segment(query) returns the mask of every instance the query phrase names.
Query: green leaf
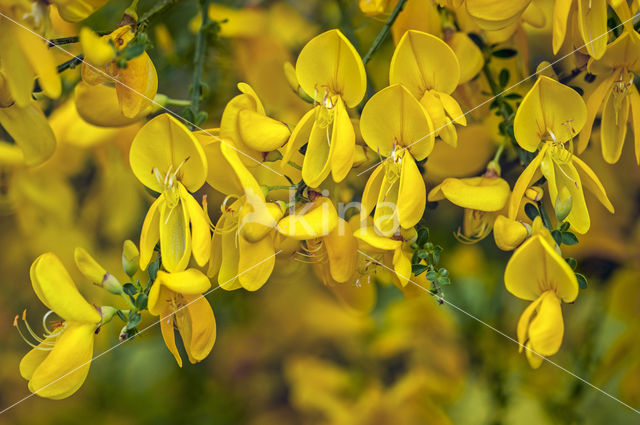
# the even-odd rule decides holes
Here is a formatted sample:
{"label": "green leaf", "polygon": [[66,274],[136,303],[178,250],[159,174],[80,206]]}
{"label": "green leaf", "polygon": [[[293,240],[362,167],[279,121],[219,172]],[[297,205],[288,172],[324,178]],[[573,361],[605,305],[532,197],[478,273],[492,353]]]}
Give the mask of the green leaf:
{"label": "green leaf", "polygon": [[509,93],[502,96],[502,97],[509,100],[518,100],[522,98],[522,95],[521,95],[517,93]]}
{"label": "green leaf", "polygon": [[505,48],[503,49],[499,49],[492,52],[492,56],[499,58],[510,58],[516,55],[517,51],[513,49],[509,48]]}
{"label": "green leaf", "polygon": [[424,246],[427,242],[429,238],[429,229],[426,227],[422,227],[418,230],[418,234],[416,242],[419,247],[424,247]]}
{"label": "green leaf", "polygon": [[571,257],[564,258],[566,259],[564,260],[568,263],[572,270],[575,270],[577,266],[577,261],[576,259]]}
{"label": "green leaf", "polygon": [[442,286],[449,285],[450,283],[450,279],[447,277],[440,277],[437,279],[437,283]]}
{"label": "green leaf", "polygon": [[524,209],[526,214],[529,219],[533,221],[539,214],[539,211],[535,205],[531,203],[526,203]]}
{"label": "green leaf", "polygon": [[561,245],[562,241],[562,233],[557,230],[554,230],[550,232],[552,236],[557,245]]}
{"label": "green leaf", "polygon": [[424,272],[430,268],[426,265],[422,264],[412,264],[412,274],[416,276],[417,276]]}
{"label": "green leaf", "polygon": [[498,78],[500,87],[503,89],[507,86],[509,79],[510,75],[508,70],[506,69],[502,69],[499,74]]}
{"label": "green leaf", "polygon": [[575,273],[578,283],[580,289],[587,289],[588,286],[588,282],[585,276],[579,273]]}
{"label": "green leaf", "polygon": [[127,319],[123,312],[121,310],[117,310],[116,314],[123,322],[127,322]]}
{"label": "green leaf", "polygon": [[136,287],[131,283],[125,283],[123,286],[123,290],[125,294],[132,296],[138,293],[138,291]]}
{"label": "green leaf", "polygon": [[140,313],[136,312],[131,312],[129,315],[129,320],[126,326],[126,330],[130,330],[136,327],[141,321],[141,317]]}
{"label": "green leaf", "polygon": [[149,264],[148,269],[148,274],[151,281],[155,281],[156,277],[157,277],[157,273],[159,269],[159,263],[157,260]]}
{"label": "green leaf", "polygon": [[578,240],[577,236],[573,233],[569,232],[564,232],[562,233],[562,237],[561,239],[563,244],[568,245],[568,246],[578,244]]}
{"label": "green leaf", "polygon": [[438,276],[436,272],[434,271],[429,271],[426,275],[426,279],[431,282],[435,282],[438,278]]}
{"label": "green leaf", "polygon": [[570,223],[569,222],[565,222],[563,223],[562,223],[559,229],[561,232],[565,232],[569,229],[570,225]]}
{"label": "green leaf", "polygon": [[146,309],[147,307],[148,295],[144,293],[142,293],[138,295],[138,296],[135,304],[137,309],[142,310]]}

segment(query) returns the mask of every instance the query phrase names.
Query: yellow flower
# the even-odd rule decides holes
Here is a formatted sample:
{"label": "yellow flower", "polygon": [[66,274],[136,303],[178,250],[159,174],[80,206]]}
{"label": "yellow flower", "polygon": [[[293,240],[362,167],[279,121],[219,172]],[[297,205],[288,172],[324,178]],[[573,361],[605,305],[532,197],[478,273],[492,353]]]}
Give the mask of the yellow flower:
{"label": "yellow flower", "polygon": [[640,95],[633,82],[634,76],[640,74],[640,38],[635,32],[631,33],[625,31],[621,36],[608,46],[605,54],[598,60],[590,59],[588,65],[589,72],[598,76],[599,83],[587,100],[587,117],[585,130],[580,134],[576,150],[580,153],[586,148],[590,138],[592,127],[598,112],[602,111],[600,138],[603,158],[609,163],[614,164],[620,157],[626,136],[628,123],[632,124],[635,142],[636,160],[640,165]]}
{"label": "yellow flower", "polygon": [[529,230],[524,223],[506,217],[502,215],[498,215],[495,220],[493,226],[493,233],[495,242],[497,247],[502,250],[507,251],[513,250],[523,242],[529,235]]}
{"label": "yellow flower", "polygon": [[557,54],[565,39],[568,27],[577,26],[583,42],[574,42],[573,46],[580,47],[584,45],[589,55],[597,59],[601,57],[606,52],[608,39],[607,32],[607,0],[556,0],[553,11],[553,53]]}
{"label": "yellow flower", "polygon": [[353,165],[355,149],[355,132],[346,108],[356,106],[363,98],[366,88],[366,75],[361,59],[354,47],[339,30],[332,30],[317,36],[307,43],[300,53],[296,65],[296,76],[301,87],[318,105],[302,117],[291,136],[282,162],[286,165],[297,150],[308,142],[302,168],[302,176],[306,184],[311,187],[318,187],[330,173],[334,181],[338,182],[344,179]]}
{"label": "yellow flower", "polygon": [[526,354],[531,366],[535,368],[539,367],[543,359],[534,353],[544,356],[554,355],[559,349],[562,341],[564,330],[561,308],[561,301],[569,303],[574,301],[578,294],[578,283],[575,275],[571,268],[565,261],[545,240],[541,235],[535,235],[520,246],[513,254],[506,267],[504,279],[507,290],[517,297],[529,301],[533,301],[521,315],[517,328],[518,341],[520,345],[520,352],[526,347]]}
{"label": "yellow flower", "polygon": [[324,236],[306,241],[306,251],[309,257],[312,261],[317,272],[327,286],[333,286],[344,283],[352,279],[356,273],[358,256],[357,251],[358,245],[350,226],[344,219],[338,217],[338,222],[336,227],[330,232]]}
{"label": "yellow flower", "polygon": [[461,242],[474,243],[484,238],[490,233],[498,212],[503,208],[509,199],[510,191],[508,183],[493,172],[489,171],[484,176],[461,179],[448,178],[429,192],[428,200],[432,202],[447,199],[456,205],[465,208],[465,213],[462,231],[458,230],[457,237]]}
{"label": "yellow flower", "polygon": [[414,235],[415,231],[403,231],[392,236],[388,237],[379,234],[374,227],[370,226],[358,228],[353,235],[362,242],[362,247],[365,251],[373,253],[374,258],[376,254],[382,254],[385,263],[391,255],[391,263],[398,279],[401,287],[405,287],[411,278],[412,274],[411,257],[413,255],[406,242],[410,240]]}
{"label": "yellow flower", "polygon": [[[211,163],[210,168],[219,170],[209,174],[208,181],[213,187],[228,195],[221,207],[222,214],[215,226],[211,243],[211,260],[207,274],[211,276],[217,275],[219,284],[223,289],[232,290],[241,287],[250,291],[256,291],[264,285],[272,273],[275,263],[275,252],[274,243],[276,222],[282,217],[283,212],[278,204],[266,201],[260,185],[244,164],[235,148],[228,139],[221,142],[211,141],[205,146]],[[233,198],[237,198],[230,206],[226,203]]]}
{"label": "yellow flower", "polygon": [[[50,311],[43,321],[45,332],[44,338],[38,338],[26,321],[23,314],[24,322],[32,336],[38,340],[38,344],[20,361],[20,374],[29,381],[29,389],[40,396],[53,399],[60,399],[68,397],[78,390],[86,378],[92,358],[95,332],[101,321],[101,315],[98,309],[88,303],[78,291],[73,281],[57,256],[52,253],[45,253],[38,257],[31,266],[30,274],[33,288],[37,296]],[[46,322],[52,311],[63,320],[51,325]],[[15,325],[19,326],[16,319]]]}
{"label": "yellow flower", "polygon": [[180,272],[170,273],[159,271],[149,293],[148,306],[150,313],[160,317],[161,331],[164,340],[167,347],[174,356],[179,366],[182,367],[182,360],[175,343],[174,324],[180,334],[186,352],[190,362],[195,363],[204,359],[210,352],[215,342],[216,336],[216,323],[212,308],[202,294],[212,286],[209,280],[202,272],[192,268]]}
{"label": "yellow flower", "polygon": [[374,226],[385,235],[392,235],[401,226],[406,229],[413,227],[420,219],[424,211],[426,200],[426,191],[424,182],[415,161],[425,159],[433,149],[434,139],[432,123],[424,108],[408,90],[401,85],[397,84],[379,91],[366,104],[362,112],[360,127],[363,139],[370,148],[379,155],[385,158],[369,177],[362,196],[362,216],[368,216],[375,206]]}
{"label": "yellow flower", "polygon": [[83,20],[100,8],[106,4],[109,0],[50,0],[50,3],[56,6],[61,17],[66,20],[72,22],[77,22]]}
{"label": "yellow flower", "polygon": [[584,196],[583,185],[592,192],[612,214],[614,210],[600,181],[591,168],[573,154],[573,138],[582,128],[586,120],[586,107],[582,98],[576,91],[546,76],[541,76],[524,98],[516,113],[514,124],[514,131],[517,142],[524,149],[530,152],[535,152],[542,141],[540,151],[519,177],[514,187],[509,206],[508,218],[516,219],[521,201],[530,183],[542,175],[547,179],[550,198],[554,207],[560,202],[570,205],[570,211],[565,218],[576,232],[583,234],[589,230],[590,220]]}
{"label": "yellow flower", "polygon": [[291,133],[287,125],[267,116],[264,107],[254,90],[247,83],[238,83],[238,89],[243,93],[236,96],[228,102],[223,112],[220,124],[219,136],[232,142],[236,148],[243,153],[239,156],[247,166],[257,166],[263,159],[263,153],[278,149],[286,143]]}
{"label": "yellow flower", "polygon": [[359,0],[359,7],[362,12],[369,17],[373,17],[384,14],[389,6],[389,0]]}
{"label": "yellow flower", "polygon": [[[457,101],[449,95],[456,89],[460,79],[460,66],[455,53],[445,42],[433,35],[418,31],[410,30],[405,33],[397,45],[390,64],[389,80],[391,85],[402,84],[414,96],[418,99],[430,116],[433,126],[428,132],[435,131],[435,135],[453,147],[457,146],[457,134],[453,124],[466,125],[466,119]],[[425,128],[421,136],[425,136],[427,129]]]}
{"label": "yellow flower", "polygon": [[440,3],[446,3],[449,7],[456,8],[465,7],[467,12],[477,25],[486,30],[499,30],[504,28],[515,22],[523,13],[527,8],[532,0],[445,0]]}
{"label": "yellow flower", "polygon": [[[106,49],[105,40],[111,40],[117,50],[122,50],[134,39],[135,33],[131,27],[127,25],[119,28],[100,39],[83,34],[83,48],[93,52],[88,54],[87,62],[83,62],[81,69],[83,81],[91,86],[103,83],[115,83],[115,88],[120,108],[123,115],[128,118],[134,118],[146,113],[147,108],[151,105],[157,91],[158,83],[157,74],[153,63],[146,52],[134,58],[127,61],[125,68],[120,68],[116,62],[112,60],[104,53]],[[92,59],[96,60],[95,64],[88,61]]]}
{"label": "yellow flower", "polygon": [[45,2],[35,2],[23,0],[0,3],[0,11],[12,20],[0,16],[0,43],[3,47],[0,51],[0,62],[2,66],[2,79],[7,87],[12,99],[21,107],[25,107],[31,104],[35,78],[37,77],[40,86],[45,94],[51,98],[58,98],[61,93],[61,84],[53,54],[44,37],[50,26],[49,11]]}
{"label": "yellow flower", "polygon": [[132,142],[129,156],[131,168],[140,182],[150,189],[160,194],[150,207],[142,226],[140,241],[140,269],[145,270],[151,259],[156,243],[160,240],[162,264],[170,273],[186,269],[192,253],[198,265],[202,266],[208,261],[210,253],[210,236],[208,219],[202,208],[189,192],[195,192],[204,184],[207,173],[207,161],[202,148],[194,136],[184,125],[167,113],[156,117],[141,128]]}
{"label": "yellow flower", "polygon": [[23,153],[25,165],[37,165],[47,160],[54,154],[56,147],[56,138],[45,116],[38,106],[34,102],[29,103],[25,106],[21,106],[17,103],[5,108],[0,108],[0,124],[11,136]]}

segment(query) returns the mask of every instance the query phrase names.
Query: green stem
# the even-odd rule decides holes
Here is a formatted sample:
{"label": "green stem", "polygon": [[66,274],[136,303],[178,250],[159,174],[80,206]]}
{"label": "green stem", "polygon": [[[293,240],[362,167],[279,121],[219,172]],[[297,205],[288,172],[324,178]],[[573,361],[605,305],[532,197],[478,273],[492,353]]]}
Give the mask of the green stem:
{"label": "green stem", "polygon": [[129,299],[128,295],[123,292],[120,293],[120,294],[122,297],[133,310],[136,311],[137,309],[136,307],[130,299]]}
{"label": "green stem", "polygon": [[193,113],[193,117],[197,120],[199,109],[201,94],[201,83],[204,60],[206,49],[206,33],[210,20],[208,11],[209,9],[210,0],[201,0],[201,10],[202,20],[200,29],[197,34],[195,43],[194,64],[194,69],[192,79],[191,102],[191,110]]}
{"label": "green stem", "polygon": [[292,161],[288,161],[288,165],[293,166],[291,167],[295,168],[299,170],[302,170],[302,167],[301,166],[297,164]]}
{"label": "green stem", "polygon": [[541,201],[537,201],[538,210],[539,210],[542,221],[546,228],[550,230],[553,230],[549,219],[545,209]]}
{"label": "green stem", "polygon": [[[486,59],[483,68],[483,72],[491,88],[492,93],[496,100],[500,100],[500,90],[498,86],[491,73],[489,67],[490,59]],[[500,111],[504,121],[510,121],[511,117],[505,108],[503,103],[500,101]]]}
{"label": "green stem", "polygon": [[163,0],[158,2],[151,8],[141,16],[137,23],[139,31],[143,31],[149,23],[156,15],[160,14],[173,5],[179,2],[181,0]]}
{"label": "green stem", "polygon": [[280,185],[277,185],[273,186],[262,186],[269,192],[277,190],[285,190],[296,189],[296,186]]}
{"label": "green stem", "polygon": [[167,98],[166,103],[166,105],[183,106],[187,106],[191,105],[191,101],[189,100],[185,100],[177,99]]}
{"label": "green stem", "polygon": [[407,0],[399,0],[396,5],[391,14],[378,34],[373,44],[369,50],[365,55],[363,59],[363,64],[367,64],[375,53],[381,46],[386,39],[391,29],[391,27],[402,10]]}

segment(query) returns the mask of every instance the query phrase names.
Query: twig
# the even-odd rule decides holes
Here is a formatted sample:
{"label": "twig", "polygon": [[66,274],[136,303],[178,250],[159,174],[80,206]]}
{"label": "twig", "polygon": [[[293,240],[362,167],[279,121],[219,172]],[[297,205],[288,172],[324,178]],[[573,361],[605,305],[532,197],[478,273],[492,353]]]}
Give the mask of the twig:
{"label": "twig", "polygon": [[391,14],[378,34],[373,44],[369,50],[366,54],[363,59],[363,63],[366,65],[370,60],[374,53],[380,48],[382,44],[386,39],[391,29],[391,27],[402,10],[407,0],[399,0],[396,5]]}

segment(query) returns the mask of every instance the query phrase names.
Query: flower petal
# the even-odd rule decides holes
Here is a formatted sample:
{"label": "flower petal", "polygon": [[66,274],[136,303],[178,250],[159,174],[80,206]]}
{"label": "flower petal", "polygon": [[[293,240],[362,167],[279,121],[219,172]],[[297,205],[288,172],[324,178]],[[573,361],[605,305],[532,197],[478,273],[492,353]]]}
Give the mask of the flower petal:
{"label": "flower petal", "polygon": [[339,217],[337,227],[322,239],[327,252],[329,265],[329,269],[332,279],[339,283],[343,283],[352,278],[357,269],[358,251],[358,243],[352,232],[348,223]]}
{"label": "flower petal", "polygon": [[56,147],[56,138],[46,118],[40,109],[33,102],[24,107],[20,107],[17,103],[7,108],[0,108],[0,123],[4,129],[8,132],[22,151],[24,156],[25,165],[36,165],[42,163],[54,154]]}
{"label": "flower petal", "polygon": [[165,268],[170,272],[178,272],[184,270],[188,265],[191,254],[191,237],[189,227],[188,214],[186,208],[185,202],[180,201],[173,208],[169,206],[167,202],[162,203],[160,207],[160,243],[162,263]]}
{"label": "flower petal", "polygon": [[311,97],[320,102],[324,94],[323,88],[327,88],[333,94],[340,95],[348,107],[354,107],[363,99],[366,89],[366,79],[365,70],[358,52],[343,34],[338,30],[330,30],[315,37],[304,46],[298,57],[296,64],[296,75],[301,88]]}
{"label": "flower petal", "polygon": [[78,291],[69,274],[57,256],[52,253],[46,253],[39,256],[33,263],[30,270],[30,274],[33,288],[37,296],[45,305],[59,316],[67,321],[96,324],[101,321],[101,317],[96,308],[88,303]]}
{"label": "flower petal", "polygon": [[370,247],[374,248],[381,251],[394,251],[401,247],[403,241],[389,238],[384,236],[377,232],[373,226],[368,226],[366,227],[361,227],[354,232],[354,237],[355,237]]}
{"label": "flower petal", "polygon": [[332,131],[331,143],[333,147],[330,157],[331,165],[331,173],[334,181],[339,182],[343,180],[351,169],[353,165],[355,152],[356,138],[354,129],[342,99],[339,98],[337,101]]}
{"label": "flower petal", "polygon": [[136,176],[144,185],[157,192],[163,192],[164,186],[156,177],[153,169],[158,169],[163,176],[169,173],[175,173],[179,167],[178,180],[191,192],[198,190],[204,183],[208,173],[206,157],[201,145],[192,133],[179,121],[170,114],[161,114],[146,123],[137,133],[131,145],[129,157],[132,170]]}
{"label": "flower petal", "polygon": [[604,205],[607,210],[613,214],[616,211],[608,198],[604,187],[592,169],[584,162],[575,156],[574,155],[572,161],[580,177],[583,186],[596,196],[599,201]]}
{"label": "flower petal", "polygon": [[417,142],[421,143],[420,155],[415,158],[422,161],[432,150],[434,141],[433,127],[431,120],[418,100],[402,85],[396,84],[381,90],[370,98],[363,110],[360,121],[360,128],[364,141],[373,151],[385,157],[390,156],[394,148],[410,146]]}
{"label": "flower petal", "polygon": [[521,202],[527,189],[532,181],[548,149],[548,145],[545,144],[537,155],[524,170],[518,178],[515,184],[509,201],[508,214],[508,218],[515,219],[519,211]]}
{"label": "flower petal", "polygon": [[562,341],[564,330],[560,300],[553,291],[547,291],[542,295],[537,314],[530,323],[528,334],[531,348],[540,355],[547,356],[555,354],[559,349]]}
{"label": "flower petal", "polygon": [[54,399],[63,399],[75,393],[83,383],[88,373],[92,359],[94,338],[96,324],[67,322],[64,332],[57,339],[54,347],[48,355],[36,369],[33,373],[28,385],[31,392],[35,393],[42,397]]}
{"label": "flower petal", "polygon": [[258,241],[253,243],[248,241],[242,237],[238,237],[238,280],[244,289],[251,291],[255,291],[261,288],[266,282],[270,276],[275,266],[275,251],[274,247],[273,234],[270,234]]}
{"label": "flower petal", "polygon": [[174,314],[171,313],[161,318],[160,322],[161,328],[161,333],[166,346],[173,355],[177,362],[179,367],[182,367],[182,360],[176,345],[175,339],[174,322]]}
{"label": "flower petal", "polygon": [[188,193],[184,187],[180,185],[180,195],[181,201],[185,203],[187,212],[191,226],[191,238],[192,236],[191,248],[193,256],[197,264],[202,267],[206,264],[210,257],[211,251],[211,236],[209,222],[205,212],[192,195]]}
{"label": "flower petal", "polygon": [[498,211],[503,208],[510,196],[510,189],[508,184],[504,179],[498,178],[475,177],[463,179],[446,178],[440,186],[440,189],[446,198],[456,205],[465,208],[489,212]]}
{"label": "flower petal", "polygon": [[397,212],[400,225],[407,230],[418,223],[424,213],[426,202],[426,190],[424,181],[413,158],[406,152],[402,160],[402,168],[398,191],[397,204]]}
{"label": "flower petal", "polygon": [[178,272],[169,273],[159,270],[154,285],[160,285],[176,293],[187,295],[200,295],[210,289],[211,283],[207,276],[196,268],[190,268],[186,270]]}
{"label": "flower petal", "polygon": [[597,60],[605,53],[607,47],[608,37],[607,18],[607,0],[577,0],[578,6],[578,26],[588,53]]}
{"label": "flower petal", "polygon": [[282,146],[289,138],[291,133],[287,125],[281,122],[249,109],[244,109],[239,111],[238,116],[238,126],[239,134],[245,144],[251,148],[261,152],[270,152]]}
{"label": "flower petal", "polygon": [[187,354],[191,363],[196,363],[206,358],[213,348],[216,338],[216,323],[212,308],[208,301],[202,296],[189,296],[184,298],[187,304],[184,314],[188,316],[188,321],[190,325],[185,329],[179,329],[184,343]]}
{"label": "flower petal", "polygon": [[600,133],[602,154],[605,161],[610,164],[616,163],[620,157],[626,136],[630,109],[630,101],[629,96],[624,96],[620,102],[616,97],[616,94],[611,90],[604,101],[601,119],[601,129]]}
{"label": "flower petal", "polygon": [[157,92],[158,84],[158,79],[156,70],[151,60],[145,51],[142,55],[127,61],[127,67],[119,70],[115,86],[120,107],[123,115],[128,118],[133,118],[138,116],[141,112],[146,110],[152,103]]}
{"label": "flower petal", "polygon": [[161,194],[151,205],[144,220],[141,231],[140,242],[140,270],[146,270],[147,267],[153,255],[155,247],[160,238],[160,212],[164,203],[164,194]]}
{"label": "flower petal", "polygon": [[337,212],[331,200],[325,197],[320,197],[310,203],[307,203],[290,215],[280,220],[277,227],[278,231],[284,235],[299,240],[303,240],[312,239],[325,236],[335,229],[338,224],[338,217]]}
{"label": "flower petal", "polygon": [[420,99],[427,90],[435,90],[449,94],[453,92],[459,83],[460,75],[460,66],[456,54],[446,43],[436,36],[421,31],[409,30],[403,36],[397,45],[390,63],[389,81],[391,85],[400,84],[407,88],[415,98]]}

